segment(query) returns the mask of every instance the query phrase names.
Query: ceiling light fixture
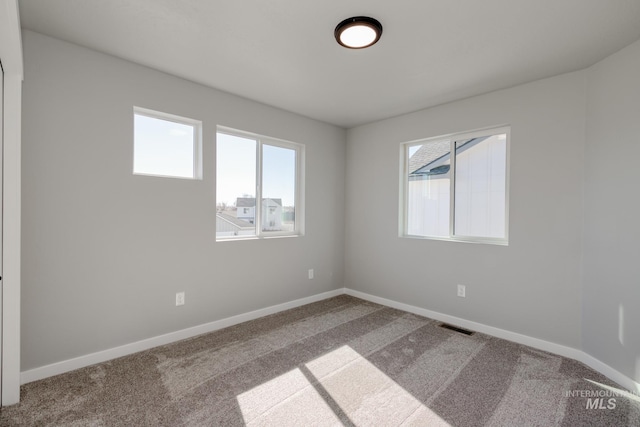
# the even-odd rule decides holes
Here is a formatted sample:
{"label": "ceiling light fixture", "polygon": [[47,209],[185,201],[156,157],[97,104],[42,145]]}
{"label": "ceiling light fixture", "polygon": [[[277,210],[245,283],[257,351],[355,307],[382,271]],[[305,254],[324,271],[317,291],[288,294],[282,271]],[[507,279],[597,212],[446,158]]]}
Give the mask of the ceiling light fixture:
{"label": "ceiling light fixture", "polygon": [[382,25],[375,19],[363,16],[359,16],[346,19],[336,26],[334,33],[336,40],[339,44],[347,48],[356,49],[362,49],[373,45],[380,39],[382,32]]}

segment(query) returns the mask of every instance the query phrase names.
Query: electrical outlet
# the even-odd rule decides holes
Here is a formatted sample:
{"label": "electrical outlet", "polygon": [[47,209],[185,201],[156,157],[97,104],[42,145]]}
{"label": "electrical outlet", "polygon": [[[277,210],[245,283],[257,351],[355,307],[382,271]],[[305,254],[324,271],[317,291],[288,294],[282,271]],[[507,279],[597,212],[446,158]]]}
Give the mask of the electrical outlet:
{"label": "electrical outlet", "polygon": [[458,284],[457,287],[457,296],[460,297],[466,297],[466,286],[464,285]]}
{"label": "electrical outlet", "polygon": [[185,292],[180,292],[176,293],[176,306],[181,306],[185,304]]}
{"label": "electrical outlet", "polygon": [[313,269],[309,269],[308,272],[308,278],[310,279],[314,279],[314,271]]}

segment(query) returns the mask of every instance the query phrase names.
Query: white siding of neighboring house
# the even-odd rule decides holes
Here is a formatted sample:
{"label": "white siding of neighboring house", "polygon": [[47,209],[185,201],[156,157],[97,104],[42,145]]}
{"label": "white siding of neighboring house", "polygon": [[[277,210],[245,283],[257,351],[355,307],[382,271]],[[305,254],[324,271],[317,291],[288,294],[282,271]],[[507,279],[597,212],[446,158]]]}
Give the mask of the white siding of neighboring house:
{"label": "white siding of neighboring house", "polygon": [[437,175],[418,180],[409,181],[408,190],[408,203],[407,205],[408,213],[407,234],[415,236],[449,236],[450,184],[449,173],[441,175]]}
{"label": "white siding of neighboring house", "polygon": [[282,206],[271,199],[262,199],[262,229],[265,231],[278,231],[282,230]]}
{"label": "white siding of neighboring house", "polygon": [[[283,210],[280,199],[267,198],[262,200],[261,226],[263,231],[282,231],[283,227],[282,222]],[[236,212],[236,218],[248,222],[246,223],[254,224],[255,220],[255,206],[238,206]],[[243,203],[248,202],[243,199]],[[253,198],[251,203],[255,203]]]}
{"label": "white siding of neighboring house", "polygon": [[506,140],[494,136],[456,156],[456,189],[455,212],[455,234],[465,236],[505,237],[505,212]]}
{"label": "white siding of neighboring house", "polygon": [[255,206],[251,206],[253,207],[238,207],[236,213],[236,217],[241,220],[248,221],[246,222],[254,223],[255,215]]}

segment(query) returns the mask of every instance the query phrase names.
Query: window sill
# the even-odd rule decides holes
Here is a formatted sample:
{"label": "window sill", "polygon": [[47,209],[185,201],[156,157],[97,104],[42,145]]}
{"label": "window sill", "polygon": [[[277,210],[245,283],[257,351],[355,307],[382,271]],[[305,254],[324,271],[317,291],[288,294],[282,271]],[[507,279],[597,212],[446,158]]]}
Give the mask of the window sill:
{"label": "window sill", "polygon": [[260,236],[248,236],[228,237],[216,238],[216,242],[246,241],[263,240],[281,239],[301,237],[303,234],[288,234],[284,235],[280,235]]}
{"label": "window sill", "polygon": [[432,240],[454,242],[461,243],[484,244],[494,245],[501,246],[508,246],[509,244],[508,239],[488,238],[480,238],[448,237],[427,236],[405,235],[401,235],[398,237],[403,238],[419,240]]}

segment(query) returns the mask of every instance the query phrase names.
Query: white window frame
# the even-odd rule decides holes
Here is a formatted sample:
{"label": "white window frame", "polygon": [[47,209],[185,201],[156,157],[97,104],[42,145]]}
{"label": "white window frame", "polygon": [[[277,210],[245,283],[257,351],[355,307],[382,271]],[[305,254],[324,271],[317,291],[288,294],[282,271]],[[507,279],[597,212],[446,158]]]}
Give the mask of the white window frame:
{"label": "white window frame", "polygon": [[[510,152],[511,130],[509,125],[486,128],[472,131],[450,134],[407,142],[400,144],[400,187],[399,210],[399,237],[417,239],[440,240],[448,241],[502,245],[507,246],[509,241],[509,210]],[[455,145],[456,141],[465,140],[484,136],[506,134],[506,147],[505,194],[505,223],[504,238],[455,235],[455,170],[456,164]],[[449,219],[449,236],[424,236],[408,234],[408,211],[407,207],[408,197],[409,147],[445,140],[450,142],[450,196]]]}
{"label": "white window frame", "polygon": [[[134,128],[132,166],[133,174],[140,176],[149,176],[167,178],[193,180],[202,180],[203,176],[202,157],[202,121],[197,120],[172,114],[153,110],[145,108],[134,106],[133,109]],[[193,140],[193,176],[191,177],[172,175],[145,173],[135,172],[135,116],[138,115],[171,122],[192,127],[194,131]]]}
{"label": "white window frame", "polygon": [[[256,199],[254,224],[255,230],[255,235],[224,236],[216,237],[216,241],[244,240],[278,238],[279,237],[295,237],[304,235],[304,199],[305,177],[304,169],[305,159],[305,145],[298,143],[283,140],[222,126],[217,126],[216,138],[219,133],[242,138],[256,140],[256,190],[255,199]],[[262,231],[262,154],[264,145],[272,146],[294,150],[296,154],[295,169],[295,187],[294,198],[295,212],[294,231]],[[216,159],[217,157],[217,141],[216,143]],[[217,181],[217,169],[216,171],[216,183]],[[217,202],[217,192],[216,194],[216,204]]]}

